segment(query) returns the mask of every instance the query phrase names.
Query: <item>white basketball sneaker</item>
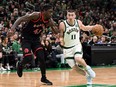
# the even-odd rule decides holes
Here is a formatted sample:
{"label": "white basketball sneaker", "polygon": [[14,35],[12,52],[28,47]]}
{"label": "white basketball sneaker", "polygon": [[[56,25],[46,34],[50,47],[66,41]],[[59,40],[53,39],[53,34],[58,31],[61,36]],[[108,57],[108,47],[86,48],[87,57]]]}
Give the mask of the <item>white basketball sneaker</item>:
{"label": "white basketball sneaker", "polygon": [[1,68],[2,71],[8,70],[2,67]]}
{"label": "white basketball sneaker", "polygon": [[7,70],[10,70],[10,66],[7,66]]}
{"label": "white basketball sneaker", "polygon": [[95,78],[96,74],[95,73],[89,65],[88,67],[87,65],[86,70],[88,74],[91,78]]}
{"label": "white basketball sneaker", "polygon": [[89,75],[87,73],[86,77],[87,81],[87,85],[91,85],[92,84],[92,80],[93,78]]}

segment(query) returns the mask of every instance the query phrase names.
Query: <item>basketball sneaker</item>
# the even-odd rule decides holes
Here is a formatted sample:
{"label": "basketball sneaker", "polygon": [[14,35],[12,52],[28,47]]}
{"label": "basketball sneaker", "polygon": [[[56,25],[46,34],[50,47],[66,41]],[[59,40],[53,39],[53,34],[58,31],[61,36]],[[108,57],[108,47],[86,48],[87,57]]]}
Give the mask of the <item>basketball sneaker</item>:
{"label": "basketball sneaker", "polygon": [[87,85],[91,85],[92,84],[92,80],[93,78],[89,75],[87,73],[86,77],[87,81]]}
{"label": "basketball sneaker", "polygon": [[23,68],[20,62],[18,61],[16,65],[17,71],[18,76],[21,77],[22,77],[23,72]]}
{"label": "basketball sneaker", "polygon": [[90,77],[93,78],[97,75],[95,73],[90,66],[87,66],[86,69],[87,72]]}
{"label": "basketball sneaker", "polygon": [[8,66],[6,67],[8,71],[10,70],[10,66]]}
{"label": "basketball sneaker", "polygon": [[45,83],[47,85],[52,85],[54,84],[45,78],[41,78],[41,82]]}
{"label": "basketball sneaker", "polygon": [[8,70],[3,67],[1,67],[0,70],[3,71]]}

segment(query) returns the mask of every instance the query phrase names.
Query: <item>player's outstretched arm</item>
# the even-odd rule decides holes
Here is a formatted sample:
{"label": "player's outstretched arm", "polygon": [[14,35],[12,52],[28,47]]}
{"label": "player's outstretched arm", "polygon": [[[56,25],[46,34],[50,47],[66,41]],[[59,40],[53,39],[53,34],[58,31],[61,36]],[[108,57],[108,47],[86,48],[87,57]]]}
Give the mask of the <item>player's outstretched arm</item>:
{"label": "player's outstretched arm", "polygon": [[61,22],[59,25],[60,35],[59,33],[60,39],[59,37],[60,41],[60,45],[63,46],[64,46],[65,42],[64,44],[64,39],[63,39],[65,27],[64,22]]}
{"label": "player's outstretched arm", "polygon": [[58,24],[56,24],[56,22],[51,18],[49,21],[48,27],[49,26],[50,26],[52,30],[53,33],[58,34],[59,33]]}
{"label": "player's outstretched arm", "polygon": [[22,22],[28,21],[31,20],[35,20],[39,17],[38,13],[39,14],[38,12],[34,12],[31,14],[27,14],[23,16],[18,18],[14,23],[11,28],[11,31],[15,31],[15,28]]}
{"label": "player's outstretched arm", "polygon": [[97,36],[101,36],[103,34],[104,30],[103,26],[99,24],[93,25],[89,25],[85,26],[79,19],[78,21],[80,29],[82,29],[84,31],[93,31],[91,32]]}
{"label": "player's outstretched arm", "polygon": [[78,20],[79,26],[81,30],[86,31],[91,31],[93,29],[94,25],[90,26],[90,25],[85,26],[80,20]]}

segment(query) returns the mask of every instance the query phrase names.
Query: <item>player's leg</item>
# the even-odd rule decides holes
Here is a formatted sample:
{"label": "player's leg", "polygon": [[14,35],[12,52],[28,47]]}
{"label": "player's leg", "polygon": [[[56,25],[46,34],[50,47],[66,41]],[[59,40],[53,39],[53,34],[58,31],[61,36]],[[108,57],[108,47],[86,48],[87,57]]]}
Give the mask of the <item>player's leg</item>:
{"label": "player's leg", "polygon": [[[83,53],[82,52],[81,48],[79,47],[78,49],[78,46],[73,47],[75,48],[65,49],[63,51],[66,61],[72,69],[73,70],[87,77],[87,84],[92,84],[92,77],[90,75],[91,75],[91,71],[90,74],[89,76],[88,72],[85,71],[87,70],[89,71],[90,69],[92,71],[91,67],[89,70],[88,66],[89,67],[82,58]],[[78,65],[79,64],[86,68],[86,67],[88,68],[85,70],[86,69],[81,69]],[[93,70],[92,75],[95,75],[94,71]],[[79,62],[77,61],[80,60]],[[78,58],[79,58],[79,59],[78,60]]]}
{"label": "player's leg", "polygon": [[39,45],[38,42],[34,44],[33,47],[33,51],[35,56],[37,57],[40,68],[42,77],[41,78],[41,82],[42,82],[48,85],[52,85],[52,81],[51,83],[46,77],[46,67],[45,60],[44,56],[45,58],[44,53],[43,47],[40,43]]}
{"label": "player's leg", "polygon": [[66,61],[72,69],[72,72],[76,72],[82,75],[86,76],[87,82],[87,84],[92,84],[92,80],[91,76],[88,75],[86,71],[78,66],[79,65],[75,63],[74,59],[66,59]]}
{"label": "player's leg", "polygon": [[83,54],[81,45],[77,45],[74,49],[75,49],[75,59],[76,63],[77,63],[82,66],[83,66],[83,67],[86,72],[87,80],[87,84],[92,84],[92,78],[93,78],[97,75],[95,73],[90,66],[86,64],[85,60],[82,58]]}
{"label": "player's leg", "polygon": [[84,76],[86,76],[87,82],[87,84],[92,84],[92,80],[93,78],[89,75],[85,69],[77,65],[76,64],[73,68],[73,70],[74,70],[78,73]]}
{"label": "player's leg", "polygon": [[23,57],[22,61],[17,61],[16,67],[17,69],[17,73],[19,77],[22,77],[23,73],[23,68],[25,65],[26,64],[31,62],[32,58],[31,45],[31,43],[27,41],[22,41],[22,46],[24,59]]}
{"label": "player's leg", "polygon": [[75,50],[74,48],[71,48],[67,49],[63,49],[64,56],[66,61],[67,64],[68,62],[68,65],[72,68],[72,72],[73,70],[75,73],[75,71],[83,75],[86,75],[85,71],[79,67],[74,58],[74,54]]}
{"label": "player's leg", "polygon": [[77,56],[79,57],[75,57],[75,61],[79,64],[83,66],[83,67],[89,75],[93,78],[97,75],[95,73],[90,66],[86,64],[85,60],[81,57]]}
{"label": "player's leg", "polygon": [[73,57],[72,59],[66,59],[66,61],[70,67],[71,67],[73,72],[76,72],[80,74],[85,76],[86,74],[86,73],[83,69],[78,66],[78,63],[77,65]]}
{"label": "player's leg", "polygon": [[75,53],[74,52],[75,61],[79,64],[83,66],[83,67],[92,78],[96,77],[95,76],[95,73],[90,66],[86,64],[85,60],[81,57],[83,57],[82,47],[81,44],[79,44],[74,47]]}
{"label": "player's leg", "polygon": [[[78,57],[76,57],[77,58],[76,61],[78,61],[79,64],[82,65],[84,69],[83,69],[86,75],[85,75],[87,80],[87,84],[92,84],[92,79],[95,78],[96,75],[95,72],[92,70],[92,68],[86,64],[85,62],[84,59]],[[78,69],[77,70],[80,71],[79,68],[77,67]],[[85,63],[85,64],[84,63]],[[81,71],[82,71],[82,70]]]}

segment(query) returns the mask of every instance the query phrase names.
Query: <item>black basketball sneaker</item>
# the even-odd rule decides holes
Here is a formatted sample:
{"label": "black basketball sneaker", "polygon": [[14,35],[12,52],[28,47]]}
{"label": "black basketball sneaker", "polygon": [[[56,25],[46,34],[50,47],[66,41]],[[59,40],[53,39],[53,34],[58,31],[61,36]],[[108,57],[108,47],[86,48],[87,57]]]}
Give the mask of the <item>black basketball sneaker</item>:
{"label": "black basketball sneaker", "polygon": [[19,77],[22,77],[23,72],[23,68],[19,60],[16,65],[17,73]]}
{"label": "black basketball sneaker", "polygon": [[52,85],[54,84],[45,78],[41,78],[41,82],[45,83],[47,85]]}

